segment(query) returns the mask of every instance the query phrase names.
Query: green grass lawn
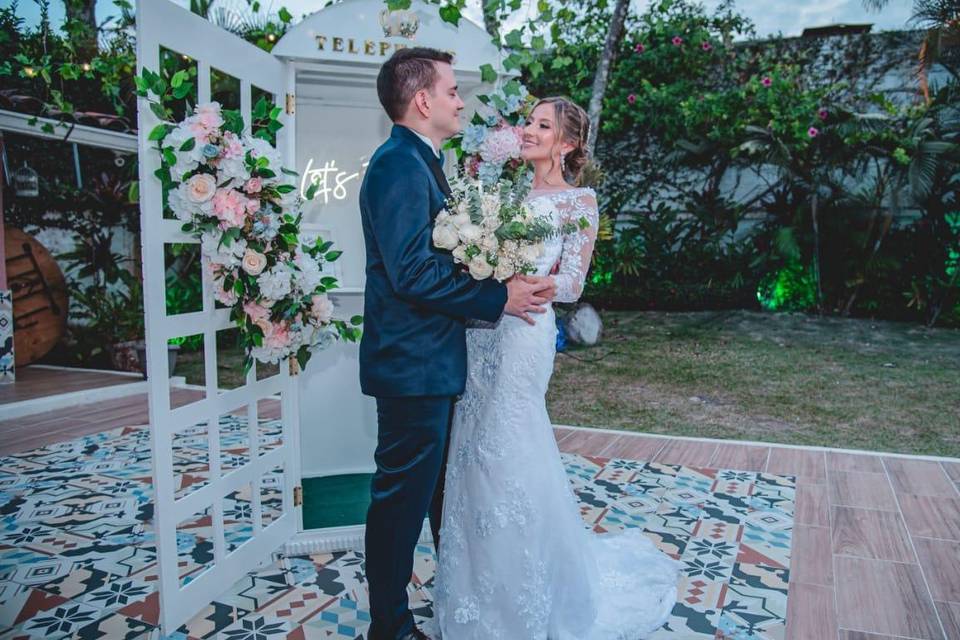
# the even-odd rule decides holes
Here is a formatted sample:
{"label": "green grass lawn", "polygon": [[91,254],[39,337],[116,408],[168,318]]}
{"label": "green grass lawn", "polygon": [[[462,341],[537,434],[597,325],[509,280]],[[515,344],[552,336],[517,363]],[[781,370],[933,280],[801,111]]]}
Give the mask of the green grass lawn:
{"label": "green grass lawn", "polygon": [[558,356],[548,396],[548,407],[553,423],[612,428],[651,433],[851,448],[960,457],[960,330],[929,329],[913,324],[817,317],[800,314],[769,314],[734,311],[709,313],[605,312],[604,340],[597,347],[573,349]]}
{"label": "green grass lawn", "polygon": [[[823,318],[801,314],[769,314],[735,311],[714,313],[605,312],[604,339],[599,346],[558,355],[548,397],[551,419],[558,424],[616,428],[641,432],[853,448],[960,457],[960,330],[926,329],[920,325],[851,319]],[[221,387],[231,388],[242,384],[242,357],[236,349],[221,349],[217,370]],[[202,353],[181,353],[175,372],[194,384],[203,384]]]}

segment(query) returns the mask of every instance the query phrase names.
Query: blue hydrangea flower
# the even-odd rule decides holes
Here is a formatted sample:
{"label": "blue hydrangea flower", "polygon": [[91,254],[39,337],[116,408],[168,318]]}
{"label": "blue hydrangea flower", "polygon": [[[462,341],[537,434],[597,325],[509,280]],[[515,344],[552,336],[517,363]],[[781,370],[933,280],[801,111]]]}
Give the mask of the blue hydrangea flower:
{"label": "blue hydrangea flower", "polygon": [[488,162],[481,162],[478,169],[478,176],[485,186],[491,186],[497,183],[500,178],[503,166]]}
{"label": "blue hydrangea flower", "polygon": [[506,98],[506,114],[512,114],[518,111],[523,101],[521,97],[517,95],[511,95]]}
{"label": "blue hydrangea flower", "polygon": [[462,143],[462,148],[465,153],[474,154],[478,152],[486,137],[487,129],[484,125],[471,124],[464,128]]}
{"label": "blue hydrangea flower", "polygon": [[205,157],[209,158],[213,158],[219,156],[219,148],[215,145],[209,143],[203,146],[202,152]]}

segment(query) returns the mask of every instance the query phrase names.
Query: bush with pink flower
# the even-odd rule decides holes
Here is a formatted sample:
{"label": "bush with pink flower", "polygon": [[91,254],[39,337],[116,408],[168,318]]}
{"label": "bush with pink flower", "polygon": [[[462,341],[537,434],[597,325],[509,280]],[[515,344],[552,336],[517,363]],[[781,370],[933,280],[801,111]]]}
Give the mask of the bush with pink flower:
{"label": "bush with pink flower", "polygon": [[[246,354],[245,367],[248,371],[254,360],[273,363],[290,358],[293,372],[306,365],[312,353],[339,339],[358,340],[362,318],[357,315],[348,322],[335,318],[335,306],[326,294],[338,287],[336,279],[324,274],[323,264],[337,260],[341,254],[320,238],[309,241],[300,233],[301,203],[296,192],[295,173],[282,167],[279,153],[266,138],[248,135],[239,112],[222,110],[217,102],[199,105],[180,124],[160,123],[149,136],[157,141],[163,164],[156,174],[163,183],[170,211],[183,223],[183,230],[199,239],[204,273],[212,281],[214,297],[219,304],[231,307],[231,318],[239,326],[240,342]],[[279,108],[270,109],[264,100],[255,107],[255,115],[269,114],[272,134],[279,128]],[[494,145],[491,152],[499,159],[507,152],[505,146]]]}

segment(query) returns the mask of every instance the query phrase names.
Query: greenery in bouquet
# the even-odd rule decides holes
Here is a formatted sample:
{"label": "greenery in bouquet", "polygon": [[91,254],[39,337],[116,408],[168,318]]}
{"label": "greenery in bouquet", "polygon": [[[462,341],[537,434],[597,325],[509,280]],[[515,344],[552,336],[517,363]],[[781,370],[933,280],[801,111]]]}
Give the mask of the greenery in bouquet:
{"label": "greenery in bouquet", "polygon": [[535,271],[536,262],[543,253],[545,240],[590,226],[587,220],[555,226],[547,215],[539,215],[526,199],[530,189],[529,182],[523,179],[518,185],[504,178],[490,186],[485,186],[483,179],[459,173],[451,181],[451,193],[445,209],[438,214],[433,231],[433,242],[438,248],[451,251],[456,262],[464,265],[472,276],[477,280],[492,277],[501,282],[517,274],[530,274]]}
{"label": "greenery in bouquet", "polygon": [[459,164],[469,178],[478,178],[486,186],[491,186],[503,180],[518,184],[530,181],[531,175],[521,157],[522,129],[535,101],[521,82],[516,79],[511,79],[491,93],[478,96],[481,106],[461,133],[448,141],[444,147],[455,150]]}

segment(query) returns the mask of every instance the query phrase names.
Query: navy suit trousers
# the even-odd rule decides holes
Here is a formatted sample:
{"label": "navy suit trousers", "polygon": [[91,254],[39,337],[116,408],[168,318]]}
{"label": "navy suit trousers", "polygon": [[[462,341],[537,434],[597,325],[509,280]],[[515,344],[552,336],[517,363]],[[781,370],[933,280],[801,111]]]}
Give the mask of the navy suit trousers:
{"label": "navy suit trousers", "polygon": [[414,396],[410,397],[377,398],[378,422],[378,443],[375,455],[376,469],[371,486],[371,502],[367,516],[365,547],[366,570],[370,599],[371,623],[367,640],[395,640],[411,632],[414,624],[406,589],[413,573],[413,556],[425,516],[429,516],[435,544],[439,544],[439,530],[442,514],[443,486],[451,422],[455,397],[449,396]]}

